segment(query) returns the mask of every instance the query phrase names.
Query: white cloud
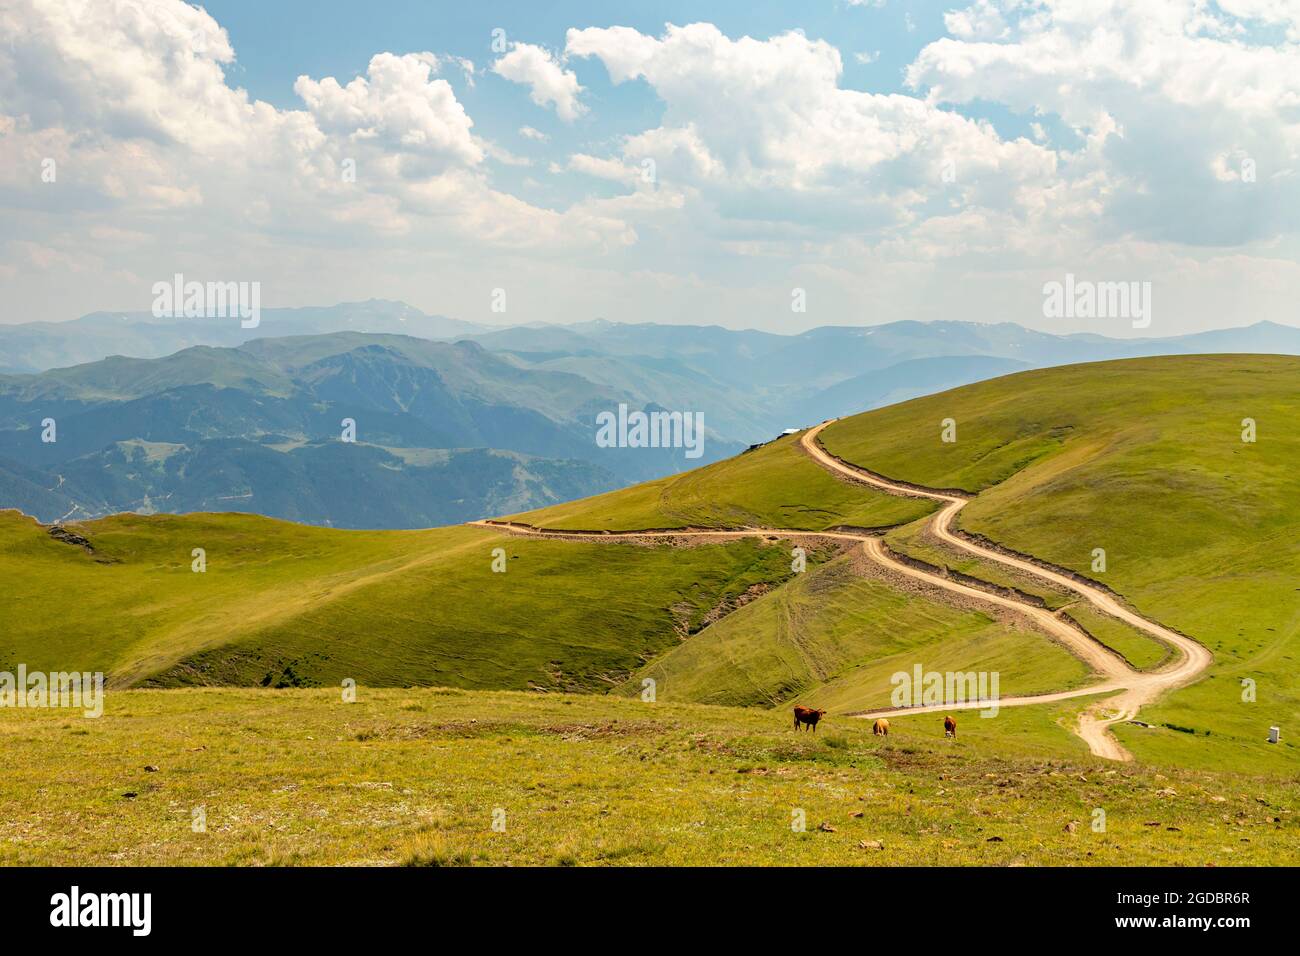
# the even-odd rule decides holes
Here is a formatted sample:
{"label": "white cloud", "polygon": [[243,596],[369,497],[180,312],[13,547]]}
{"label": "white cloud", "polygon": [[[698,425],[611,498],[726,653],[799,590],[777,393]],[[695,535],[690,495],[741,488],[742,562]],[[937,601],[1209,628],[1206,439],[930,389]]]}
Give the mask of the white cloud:
{"label": "white cloud", "polygon": [[[430,53],[374,55],[363,76],[347,79],[300,77],[295,86],[304,108],[279,109],[229,85],[221,65],[234,62],[226,34],[207,13],[175,0],[27,0],[0,9],[0,33],[17,41],[0,46],[0,240],[30,264],[16,284],[6,279],[10,321],[27,317],[62,318],[99,308],[148,308],[150,283],[177,270],[216,278],[262,278],[267,303],[368,297],[378,289],[363,287],[398,266],[447,288],[465,280],[464,256],[487,262],[522,253],[545,263],[579,250],[594,254],[635,241],[630,225],[591,209],[554,210],[535,206],[492,188],[484,158],[508,164],[527,162],[473,134],[473,122],[438,69],[449,62],[466,71],[467,63]],[[129,244],[103,240],[106,228],[149,238]],[[41,183],[44,160],[56,161],[57,182]],[[71,261],[80,263],[77,284],[63,278]]]}
{"label": "white cloud", "polygon": [[[177,270],[207,278],[263,278],[267,305],[392,296],[435,310],[489,321],[487,289],[509,285],[513,321],[590,317],[701,320],[773,327],[903,317],[1041,321],[1040,285],[1066,271],[1102,278],[1152,278],[1168,331],[1294,314],[1300,173],[1300,73],[1293,4],[1277,0],[1151,0],[1139,5],[1097,0],[970,0],[911,64],[905,95],[844,88],[841,49],[796,31],[768,37],[728,36],[711,24],[669,25],[657,36],[626,27],[569,30],[563,57],[520,43],[490,66],[570,123],[588,108],[569,57],[594,58],[592,83],[642,83],[662,109],[656,121],[628,127],[625,113],[601,116],[599,138],[565,147],[566,160],[539,159],[527,187],[557,198],[553,207],[534,206],[496,185],[530,161],[483,136],[460,94],[483,71],[443,52],[376,53],[361,76],[301,76],[298,108],[277,108],[232,85],[238,67],[226,33],[205,11],[174,0],[21,0],[1,6],[0,89],[0,265],[12,319],[64,317],[98,308],[147,308],[150,283]],[[793,321],[787,306],[794,281],[816,284],[813,311]],[[58,184],[40,183],[43,160],[58,161]],[[1002,105],[996,125],[976,119],[989,102]],[[523,125],[521,139],[545,144],[547,134]]]}
{"label": "white cloud", "polygon": [[510,166],[520,167],[531,166],[533,161],[527,157],[520,156],[500,145],[483,139],[481,144],[488,157],[497,162]]}
{"label": "white cloud", "polygon": [[625,28],[569,30],[566,49],[569,55],[598,57],[616,83],[642,77],[665,102],[664,125],[627,138],[623,149],[626,158],[654,157],[665,182],[687,182],[723,190],[779,189],[793,194],[785,198],[797,201],[800,194],[833,193],[849,204],[889,198],[900,214],[925,198],[910,192],[936,183],[944,158],[961,156],[970,189],[975,189],[978,175],[996,173],[1002,184],[1049,177],[1055,172],[1052,154],[1025,140],[1002,142],[992,128],[908,96],[875,94],[839,87],[842,65],[839,52],[827,42],[791,32],[766,40],[728,38],[710,23],[682,27],[669,25],[661,38],[650,38]]}
{"label": "white cloud", "polygon": [[1252,21],[1271,26],[1281,26],[1286,28],[1286,37],[1291,43],[1300,42],[1300,4],[1293,0],[1218,0],[1217,7],[1230,16],[1245,21]]}
{"label": "white cloud", "polygon": [[234,130],[255,118],[246,94],[225,87],[222,67],[235,59],[225,31],[204,10],[181,3],[126,4],[88,0],[35,0],[6,5],[0,12],[0,36],[5,37],[5,68],[0,71],[0,103],[8,114],[29,117],[32,127],[92,127],[116,136],[146,138],[163,142],[202,137],[217,147],[232,140]]}
{"label": "white cloud", "polygon": [[1010,31],[996,0],[978,0],[971,6],[964,9],[948,11],[944,15],[945,26],[950,34],[962,40],[984,40],[991,41],[1004,39],[1009,35]]}
{"label": "white cloud", "polygon": [[398,56],[383,52],[371,58],[366,77],[356,77],[344,86],[331,76],[318,81],[301,75],[293,86],[323,131],[355,141],[367,141],[396,150],[409,151],[443,159],[450,163],[472,165],[482,161],[485,151],[471,136],[472,123],[447,80],[431,78],[439,63],[435,55],[427,53]]}
{"label": "white cloud", "polygon": [[619,160],[596,157],[584,154],[574,154],[568,158],[568,168],[587,175],[629,185],[634,184],[640,177],[638,170],[628,166]]}
{"label": "white cloud", "polygon": [[[1094,192],[1093,226],[1100,236],[1134,234],[1149,238],[1210,245],[1260,240],[1295,231],[1295,214],[1300,194],[1300,46],[1255,44],[1241,39],[1240,22],[1195,0],[1150,0],[1141,4],[985,0],[954,15],[962,25],[998,17],[1005,39],[995,43],[953,37],[928,44],[908,70],[908,83],[937,103],[965,104],[992,100],[1028,114],[1056,115],[1091,143],[1087,164],[1106,186]],[[1219,4],[1277,22],[1286,19],[1281,5],[1255,0]],[[1258,173],[1254,184],[1224,174],[1224,155],[1251,159]],[[1072,157],[1065,157],[1064,171],[1069,175]]]}
{"label": "white cloud", "polygon": [[554,106],[558,116],[566,122],[571,122],[588,110],[578,98],[583,89],[572,71],[565,70],[550,52],[539,46],[523,43],[514,43],[509,51],[493,64],[492,71],[511,81],[529,86],[531,99],[541,107]]}
{"label": "white cloud", "polygon": [[473,61],[467,58],[450,55],[439,59],[455,65],[461,70],[464,81],[469,89],[475,88],[475,82],[474,78],[477,72],[476,67]]}

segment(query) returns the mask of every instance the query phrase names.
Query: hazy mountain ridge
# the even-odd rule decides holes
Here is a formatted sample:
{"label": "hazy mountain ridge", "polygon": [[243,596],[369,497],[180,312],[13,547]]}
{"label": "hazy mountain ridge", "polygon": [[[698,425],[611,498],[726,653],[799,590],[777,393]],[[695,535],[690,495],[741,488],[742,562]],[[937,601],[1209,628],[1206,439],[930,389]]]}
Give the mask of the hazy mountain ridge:
{"label": "hazy mountain ridge", "polygon": [[[341,334],[254,341],[233,350],[200,346],[153,361],[118,357],[35,375],[0,376],[0,502],[48,520],[126,510],[236,510],[341,527],[417,527],[454,522],[605,491],[689,465],[681,449],[606,449],[595,446],[595,414],[636,397],[568,373],[519,367],[471,342],[452,344],[401,336]],[[704,462],[737,451],[739,442],[711,441]],[[55,419],[55,442],[41,441],[42,421]],[[356,422],[356,442],[341,441],[345,418]]]}
{"label": "hazy mountain ridge", "polygon": [[402,302],[371,300],[325,307],[263,308],[258,327],[243,329],[239,320],[228,318],[158,318],[147,312],[95,312],[67,322],[40,322],[0,325],[0,373],[33,373],[92,362],[114,355],[156,359],[198,345],[235,347],[257,338],[323,334],[346,331],[400,334],[432,339],[446,339],[486,330],[487,326],[424,313]]}
{"label": "hazy mountain ridge", "polygon": [[[1030,368],[1124,357],[1234,351],[1300,354],[1300,329],[1269,323],[1165,339],[1113,339],[1094,334],[1054,335],[1014,325],[902,321],[873,326],[824,326],[796,335],[711,327],[601,321],[491,329],[423,313],[403,303],[372,301],[321,308],[265,310],[259,328],[244,330],[236,320],[158,320],[146,314],[96,313],[68,323],[0,327],[0,369],[100,352],[111,344],[141,357],[115,354],[41,372],[0,375],[0,506],[14,506],[45,519],[123,510],[242,510],[342,527],[414,527],[532,508],[663,476],[721,458],[781,431]],[[622,403],[634,409],[702,412],[708,437],[702,458],[686,459],[682,450],[597,448],[595,416]],[[349,448],[338,442],[344,417],[358,421],[357,443]],[[49,416],[58,422],[58,442],[40,443],[40,422]],[[148,358],[171,341],[209,340]],[[463,481],[473,461],[484,467],[477,485]],[[357,494],[334,493],[344,473]],[[195,484],[200,464],[214,475]]]}

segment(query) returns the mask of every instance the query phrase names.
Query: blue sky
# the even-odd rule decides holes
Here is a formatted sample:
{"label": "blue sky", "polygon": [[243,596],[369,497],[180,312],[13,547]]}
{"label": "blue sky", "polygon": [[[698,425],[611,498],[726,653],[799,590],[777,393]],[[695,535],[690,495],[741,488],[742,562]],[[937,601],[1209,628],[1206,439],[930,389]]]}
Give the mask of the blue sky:
{"label": "blue sky", "polygon": [[[844,55],[844,87],[881,92],[903,92],[903,71],[928,41],[942,32],[942,14],[952,4],[931,2],[852,5],[842,2],[797,4],[772,2],[536,3],[464,4],[402,0],[375,3],[358,17],[356,5],[342,0],[255,2],[248,0],[219,0],[204,5],[229,32],[239,60],[226,70],[231,83],[285,110],[301,107],[292,85],[299,75],[349,77],[363,75],[373,52],[414,53],[429,49],[484,64],[492,61],[492,30],[503,29],[514,40],[562,50],[569,26],[630,26],[651,35],[662,31],[666,23],[711,22],[731,36],[772,36],[798,27],[810,38],[832,41]],[[612,85],[598,63],[576,62],[571,67],[589,93],[592,110],[572,126],[538,110],[515,84],[492,74],[477,77],[472,86],[452,71],[446,75],[483,135],[544,157],[560,159],[576,150],[594,150],[632,129],[642,129],[659,121],[664,106],[649,88],[635,84]],[[531,200],[551,207],[572,201],[592,186],[581,181],[553,182],[548,189],[529,189],[524,175],[508,167],[496,171],[499,181],[529,195]],[[1027,135],[1029,119],[988,102],[960,110],[967,115],[988,118],[1003,135]],[[546,145],[520,143],[517,130],[527,124],[551,137]]]}
{"label": "blue sky", "polygon": [[0,321],[61,320],[98,309],[146,309],[153,282],[180,272],[199,279],[260,281],[265,305],[302,305],[371,298],[403,299],[424,310],[482,322],[617,320],[709,323],[783,331],[900,319],[1010,321],[1050,331],[1138,334],[1128,315],[1048,316],[1044,288],[1065,279],[1152,284],[1155,335],[1273,320],[1293,323],[1300,290],[1300,117],[1284,104],[1300,101],[1300,10],[1272,0],[1026,0],[456,4],[214,0],[200,8],[174,0],[15,0],[0,15],[0,147],[0,289],[10,307]]}
{"label": "blue sky", "polygon": [[[359,17],[356,4],[342,0],[277,0],[276,4],[249,0],[215,0],[204,5],[228,31],[240,60],[231,77],[258,97],[286,109],[298,106],[291,87],[298,74],[352,76],[362,73],[374,51],[413,52],[430,48],[480,61],[491,60],[491,31],[500,27],[519,40],[562,49],[569,26],[630,26],[649,34],[659,33],[666,23],[712,22],[729,35],[771,36],[798,26],[810,37],[829,39],[845,51],[879,53],[879,61],[866,66],[846,58],[846,85],[885,91],[901,91],[903,69],[929,40],[942,31],[942,12],[953,4],[924,2],[877,6],[830,2],[798,4],[771,2],[661,2],[642,4],[517,2],[493,4],[440,3],[403,0],[371,3]],[[481,103],[510,111],[518,99],[498,91],[495,98],[486,90]],[[583,65],[578,70],[583,83],[603,80],[599,68]],[[903,21],[909,16],[917,27],[910,32]]]}

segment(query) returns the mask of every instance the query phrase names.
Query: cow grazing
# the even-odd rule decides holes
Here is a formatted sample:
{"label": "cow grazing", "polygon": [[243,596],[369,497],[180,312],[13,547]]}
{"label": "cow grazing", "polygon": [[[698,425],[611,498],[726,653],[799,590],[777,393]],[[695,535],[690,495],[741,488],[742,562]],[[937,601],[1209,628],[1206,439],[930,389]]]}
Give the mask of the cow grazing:
{"label": "cow grazing", "polygon": [[813,709],[799,705],[794,706],[794,729],[799,730],[801,724],[809,724],[815,734],[817,723],[827,713],[822,709]]}
{"label": "cow grazing", "polygon": [[943,724],[944,728],[945,737],[951,737],[955,738],[956,734],[956,720],[951,716],[945,716]]}
{"label": "cow grazing", "polygon": [[887,737],[889,733],[889,721],[884,718],[877,718],[873,725],[873,735]]}

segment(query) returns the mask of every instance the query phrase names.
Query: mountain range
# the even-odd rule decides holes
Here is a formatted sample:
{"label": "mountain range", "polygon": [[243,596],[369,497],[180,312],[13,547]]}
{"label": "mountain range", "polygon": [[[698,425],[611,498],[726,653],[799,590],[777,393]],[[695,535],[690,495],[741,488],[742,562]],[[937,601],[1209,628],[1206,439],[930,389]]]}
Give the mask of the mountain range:
{"label": "mountain range", "polygon": [[[48,521],[123,511],[250,511],[288,519],[344,527],[418,527],[452,523],[494,512],[586,495],[681,469],[687,464],[680,449],[597,448],[591,439],[597,412],[636,398],[630,392],[599,386],[570,373],[520,367],[470,341],[447,343],[402,336],[336,332],[331,335],[254,340],[236,348],[193,347],[160,359],[113,358],[38,374],[0,377],[0,502]],[[738,450],[737,442],[714,441],[706,461]]]}
{"label": "mountain range", "polygon": [[196,345],[235,347],[256,338],[354,331],[411,335],[431,339],[448,339],[486,330],[484,326],[424,313],[402,302],[372,300],[331,306],[263,310],[259,326],[245,329],[237,319],[156,318],[149,312],[94,312],[70,321],[0,324],[0,373],[32,373],[90,362],[116,355],[144,358],[159,358]]}
{"label": "mountain range", "polygon": [[[48,522],[125,511],[248,511],[307,523],[354,528],[426,527],[535,508],[649,480],[726,457],[780,431],[1031,368],[1114,358],[1209,352],[1300,353],[1300,329],[1269,323],[1167,339],[1112,339],[1097,335],[1051,335],[1010,324],[903,321],[868,327],[828,325],[795,336],[708,326],[627,324],[605,321],[492,328],[423,313],[403,303],[374,300],[325,308],[266,309],[258,328],[244,330],[236,320],[158,320],[144,313],[95,313],[70,322],[0,326],[0,401],[0,507],[15,507]],[[681,448],[604,448],[595,444],[596,416],[622,404],[634,410],[702,412],[707,437],[701,459],[689,459]],[[345,418],[355,422],[355,441],[344,441]],[[41,423],[53,419],[53,437]]]}

